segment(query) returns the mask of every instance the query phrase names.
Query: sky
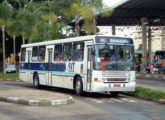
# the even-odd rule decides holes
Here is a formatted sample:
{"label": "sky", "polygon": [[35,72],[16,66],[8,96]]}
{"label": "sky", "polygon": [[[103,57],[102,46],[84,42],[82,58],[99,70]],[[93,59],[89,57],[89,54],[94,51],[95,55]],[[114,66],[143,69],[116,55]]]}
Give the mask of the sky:
{"label": "sky", "polygon": [[106,6],[111,7],[115,5],[121,3],[119,2],[127,1],[125,0],[103,0],[103,2],[104,2]]}

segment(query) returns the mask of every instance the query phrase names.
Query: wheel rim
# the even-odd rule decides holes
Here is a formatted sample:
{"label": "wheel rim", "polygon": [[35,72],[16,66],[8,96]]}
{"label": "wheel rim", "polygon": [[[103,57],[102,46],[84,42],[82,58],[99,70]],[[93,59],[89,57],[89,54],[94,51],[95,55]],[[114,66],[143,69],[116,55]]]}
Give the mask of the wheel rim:
{"label": "wheel rim", "polygon": [[35,76],[34,82],[34,86],[37,87],[38,85],[38,81],[36,77]]}
{"label": "wheel rim", "polygon": [[76,84],[76,92],[79,93],[81,88],[81,84],[80,81],[77,81]]}

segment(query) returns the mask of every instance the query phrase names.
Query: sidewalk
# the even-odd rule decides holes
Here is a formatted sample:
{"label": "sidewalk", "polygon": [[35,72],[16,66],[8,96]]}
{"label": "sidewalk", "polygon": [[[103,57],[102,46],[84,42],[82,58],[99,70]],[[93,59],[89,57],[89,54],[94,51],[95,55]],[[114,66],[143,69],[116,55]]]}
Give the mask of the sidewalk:
{"label": "sidewalk", "polygon": [[165,81],[165,74],[157,74],[143,73],[136,73],[136,77],[139,78],[151,78],[160,79],[164,79]]}
{"label": "sidewalk", "polygon": [[[39,90],[37,89],[25,87],[5,86],[7,85],[0,84],[0,101],[11,102],[20,104],[29,105],[39,106],[46,105],[53,105],[51,106],[60,105],[69,104],[73,102],[73,98],[70,96],[66,94],[63,94],[58,92],[52,91],[53,92],[40,89]],[[5,82],[7,81],[2,81]]]}

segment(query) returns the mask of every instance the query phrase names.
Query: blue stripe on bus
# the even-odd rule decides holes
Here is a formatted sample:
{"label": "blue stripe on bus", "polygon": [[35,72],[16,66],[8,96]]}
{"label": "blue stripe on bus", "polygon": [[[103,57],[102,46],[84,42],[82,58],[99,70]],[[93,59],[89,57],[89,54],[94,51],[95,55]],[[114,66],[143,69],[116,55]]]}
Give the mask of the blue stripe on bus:
{"label": "blue stripe on bus", "polygon": [[[51,67],[53,69],[49,70],[49,64],[47,63],[20,63],[20,72],[33,72],[37,71],[39,73],[49,73],[51,72],[52,74],[63,75],[74,75],[78,74],[84,76],[88,75],[86,74],[88,73],[77,73],[69,72],[65,72],[66,70],[66,63],[50,63],[52,64]],[[29,68],[30,66],[30,70]]]}
{"label": "blue stripe on bus", "polygon": [[[29,69],[30,66],[30,70],[38,70],[36,71],[40,70],[47,71],[49,70],[49,64],[47,63],[20,63],[20,69]],[[52,70],[51,68],[52,71],[65,72],[66,68],[66,64],[64,63],[49,63],[52,64],[51,66]]]}
{"label": "blue stripe on bus", "polygon": [[[87,76],[87,73],[79,73],[65,72],[61,72],[51,71],[47,71],[37,70],[37,72],[40,73],[46,73],[44,74],[49,73],[50,73],[58,75],[74,75],[78,74],[82,76]],[[35,72],[36,70],[33,70],[21,69],[20,72]]]}

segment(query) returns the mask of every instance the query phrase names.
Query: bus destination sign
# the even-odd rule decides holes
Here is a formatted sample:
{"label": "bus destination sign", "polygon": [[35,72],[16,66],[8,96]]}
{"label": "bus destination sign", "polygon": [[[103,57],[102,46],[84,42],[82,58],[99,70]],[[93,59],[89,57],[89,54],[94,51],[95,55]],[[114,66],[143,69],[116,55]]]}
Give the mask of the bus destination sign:
{"label": "bus destination sign", "polygon": [[132,39],[122,38],[108,37],[99,37],[97,38],[96,39],[96,43],[107,43],[120,44],[133,44]]}

